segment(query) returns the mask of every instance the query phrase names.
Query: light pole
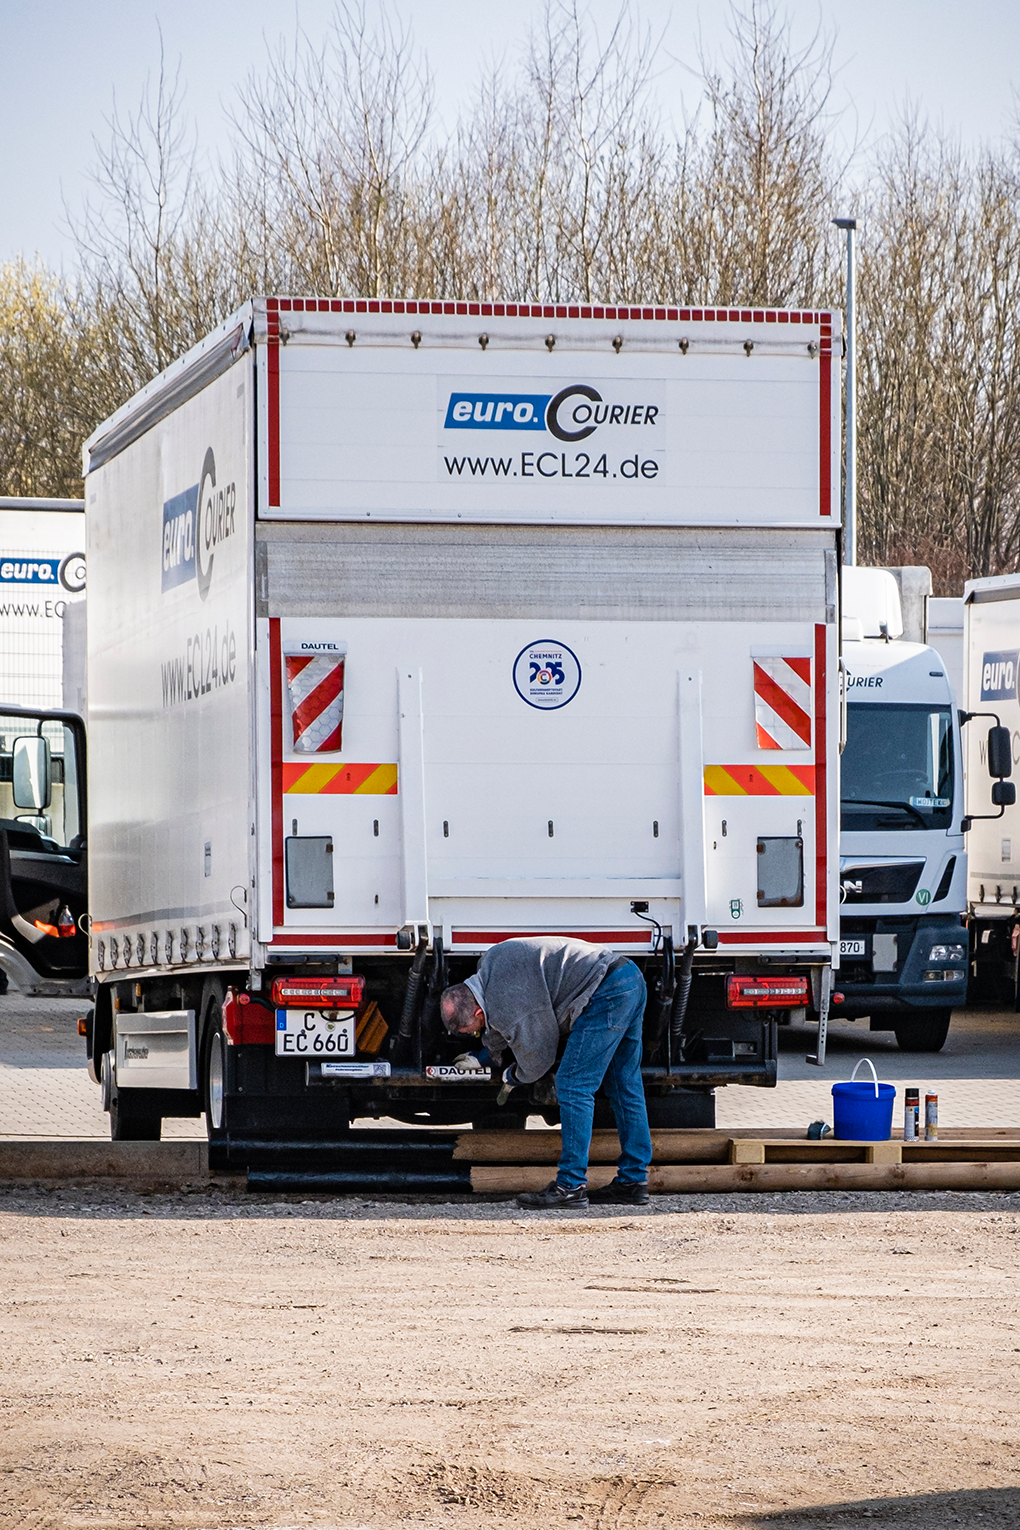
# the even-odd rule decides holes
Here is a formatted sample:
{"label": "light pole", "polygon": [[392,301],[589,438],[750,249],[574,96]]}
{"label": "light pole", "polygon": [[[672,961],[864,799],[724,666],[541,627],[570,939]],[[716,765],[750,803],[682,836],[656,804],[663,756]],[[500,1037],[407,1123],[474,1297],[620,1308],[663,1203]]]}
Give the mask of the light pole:
{"label": "light pole", "polygon": [[851,218],[838,218],[833,220],[835,226],[846,232],[846,353],[844,507],[844,560],[847,565],[855,565],[857,561],[856,447],[856,335],[855,290],[856,283],[855,242],[856,220]]}

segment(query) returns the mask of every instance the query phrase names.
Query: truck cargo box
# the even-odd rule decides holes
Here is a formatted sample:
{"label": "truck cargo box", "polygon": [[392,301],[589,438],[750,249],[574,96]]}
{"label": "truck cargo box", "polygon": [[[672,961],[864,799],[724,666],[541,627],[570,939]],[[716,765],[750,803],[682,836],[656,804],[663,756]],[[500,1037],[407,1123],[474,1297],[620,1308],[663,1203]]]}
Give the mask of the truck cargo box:
{"label": "truck cargo box", "polygon": [[[152,1135],[162,1114],[206,1112],[212,1134],[330,1133],[362,1113],[436,1120],[485,1120],[495,1111],[492,1081],[457,1077],[434,1019],[439,984],[466,975],[490,944],[518,934],[566,932],[635,956],[648,976],[647,1088],[666,1107],[725,1082],[774,1083],[777,1004],[732,1008],[726,979],[755,971],[802,974],[804,1007],[824,1005],[838,916],[837,500],[837,320],[827,313],[264,298],[249,304],[96,431],[86,446],[89,595],[90,864],[93,966],[100,990],[91,1045],[118,1133]],[[304,1056],[286,1050],[293,1026],[278,983],[293,976],[364,979],[364,989],[309,1027],[325,1050]],[[688,950],[695,977],[688,1015],[670,1025],[674,954]],[[118,1031],[166,1037],[165,1014],[193,1015],[166,1041],[117,1047]],[[387,1040],[372,1053],[357,1031],[371,1003]]]}

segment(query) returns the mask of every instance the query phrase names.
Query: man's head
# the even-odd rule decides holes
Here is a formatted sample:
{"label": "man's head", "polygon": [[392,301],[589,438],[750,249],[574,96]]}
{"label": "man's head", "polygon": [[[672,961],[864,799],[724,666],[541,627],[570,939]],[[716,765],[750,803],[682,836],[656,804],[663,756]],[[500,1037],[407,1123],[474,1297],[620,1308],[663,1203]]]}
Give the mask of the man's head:
{"label": "man's head", "polygon": [[440,1009],[443,1025],[450,1035],[475,1035],[485,1028],[485,1015],[471,989],[464,982],[445,988],[440,1001]]}

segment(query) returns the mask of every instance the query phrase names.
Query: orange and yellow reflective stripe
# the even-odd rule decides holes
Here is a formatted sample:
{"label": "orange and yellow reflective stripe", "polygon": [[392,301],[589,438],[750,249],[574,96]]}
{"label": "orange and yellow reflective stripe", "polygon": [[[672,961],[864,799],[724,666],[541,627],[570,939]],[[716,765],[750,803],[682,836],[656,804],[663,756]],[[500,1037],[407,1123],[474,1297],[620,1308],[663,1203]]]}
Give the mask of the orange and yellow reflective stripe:
{"label": "orange and yellow reflective stripe", "polygon": [[308,764],[284,763],[282,767],[283,779],[283,793],[288,794],[339,794],[394,795],[398,794],[398,768],[396,763],[327,764],[323,763]]}
{"label": "orange and yellow reflective stripe", "polygon": [[704,770],[704,794],[712,796],[813,796],[815,792],[815,765],[770,765],[760,766],[738,765],[707,765]]}

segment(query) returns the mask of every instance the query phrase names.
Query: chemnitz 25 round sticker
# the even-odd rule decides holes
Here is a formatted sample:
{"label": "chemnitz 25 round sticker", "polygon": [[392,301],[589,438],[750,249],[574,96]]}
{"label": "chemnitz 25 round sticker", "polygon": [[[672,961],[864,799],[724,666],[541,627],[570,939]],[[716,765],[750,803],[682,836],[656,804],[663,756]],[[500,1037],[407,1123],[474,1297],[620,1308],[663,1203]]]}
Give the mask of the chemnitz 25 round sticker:
{"label": "chemnitz 25 round sticker", "polygon": [[541,710],[554,710],[567,705],[578,692],[581,681],[581,666],[574,652],[562,643],[552,640],[539,640],[524,647],[517,656],[513,669],[514,685],[520,697],[529,705]]}

